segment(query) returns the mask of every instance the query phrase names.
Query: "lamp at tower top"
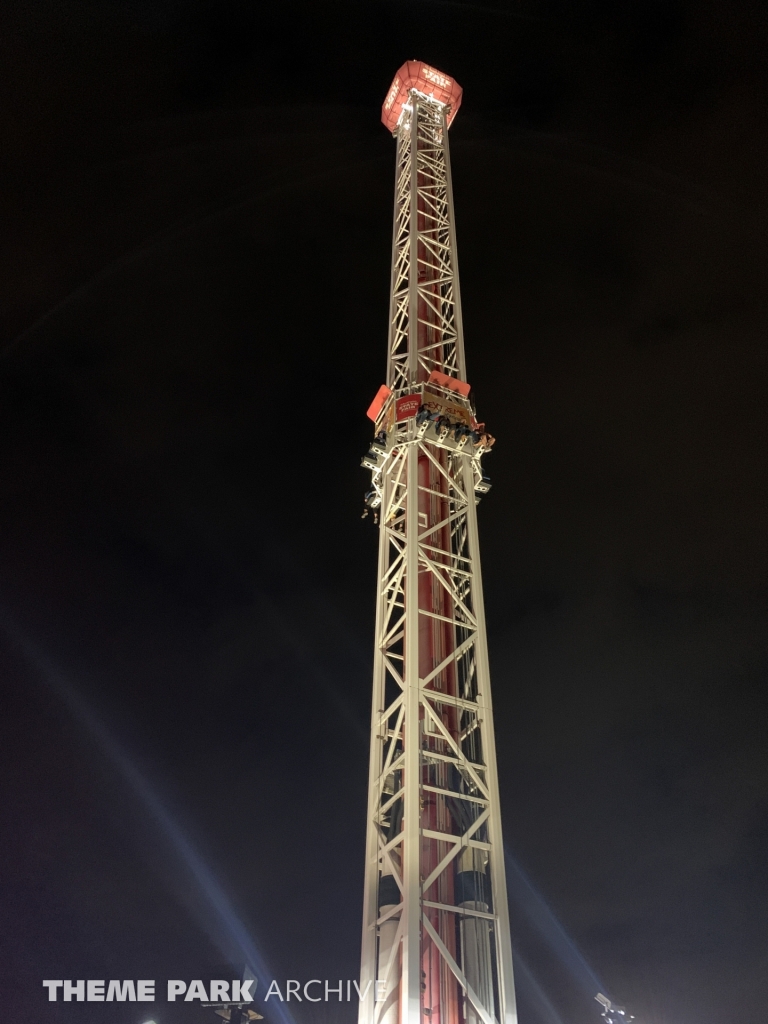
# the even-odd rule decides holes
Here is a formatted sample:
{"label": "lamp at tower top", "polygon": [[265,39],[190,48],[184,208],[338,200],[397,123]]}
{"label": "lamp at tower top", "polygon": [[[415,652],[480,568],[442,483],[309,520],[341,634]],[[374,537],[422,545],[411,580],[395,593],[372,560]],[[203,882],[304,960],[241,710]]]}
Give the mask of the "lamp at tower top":
{"label": "lamp at tower top", "polygon": [[454,79],[421,61],[407,61],[398,71],[388,92],[382,108],[382,122],[393,134],[399,125],[404,107],[407,103],[410,91],[414,89],[448,107],[447,123],[449,127],[458,112],[462,97],[462,88]]}

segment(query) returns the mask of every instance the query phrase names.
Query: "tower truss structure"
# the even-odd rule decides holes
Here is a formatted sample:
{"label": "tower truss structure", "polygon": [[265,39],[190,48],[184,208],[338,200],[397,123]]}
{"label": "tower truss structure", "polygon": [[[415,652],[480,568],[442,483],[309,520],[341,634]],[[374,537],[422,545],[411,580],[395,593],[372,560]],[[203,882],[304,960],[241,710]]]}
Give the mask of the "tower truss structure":
{"label": "tower truss structure", "polygon": [[420,62],[408,62],[399,72],[385,101],[382,119],[397,139],[397,153],[387,377],[368,413],[375,424],[375,439],[363,463],[373,474],[366,502],[380,516],[380,524],[359,1024],[517,1024],[476,512],[477,502],[490,486],[480,464],[494,440],[477,421],[466,378],[447,129],[459,106],[462,91],[453,79]]}

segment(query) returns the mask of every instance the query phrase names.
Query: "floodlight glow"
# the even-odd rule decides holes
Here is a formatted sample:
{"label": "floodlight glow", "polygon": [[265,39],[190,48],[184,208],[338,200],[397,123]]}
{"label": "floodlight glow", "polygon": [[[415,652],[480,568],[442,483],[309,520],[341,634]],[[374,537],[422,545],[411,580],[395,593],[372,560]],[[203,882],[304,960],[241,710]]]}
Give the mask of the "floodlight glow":
{"label": "floodlight glow", "polygon": [[[19,628],[4,609],[0,606],[0,627],[19,648],[44,681],[50,686],[116,769],[154,821],[193,881],[209,910],[208,930],[223,955],[232,960],[241,960],[250,965],[258,978],[272,977],[264,959],[247,929],[236,913],[222,886],[188,837],[174,819],[150,783],[83,697],[45,655]],[[296,1024],[289,1010],[278,1003],[273,1008],[274,1017],[282,1024]]]}

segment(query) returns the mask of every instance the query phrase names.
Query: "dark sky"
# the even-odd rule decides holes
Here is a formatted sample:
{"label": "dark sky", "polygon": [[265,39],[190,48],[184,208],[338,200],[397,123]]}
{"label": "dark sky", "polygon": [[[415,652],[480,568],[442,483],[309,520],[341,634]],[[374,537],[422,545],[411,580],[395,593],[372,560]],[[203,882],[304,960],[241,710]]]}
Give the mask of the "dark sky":
{"label": "dark sky", "polygon": [[[766,421],[768,86],[766,14],[758,4],[654,2],[288,2],[63,0],[5,8],[1,56],[0,669],[2,676],[2,1006],[7,1020],[127,1024],[213,1021],[199,1008],[46,1003],[42,978],[205,978],[238,949],[236,916],[277,978],[354,978],[358,968],[376,533],[361,517],[368,404],[384,376],[395,146],[378,117],[392,75],[406,58],[424,59],[459,79],[466,97],[451,134],[469,378],[497,444],[486,466],[495,484],[480,513],[513,931],[520,956],[520,1024],[595,1024],[595,979],[647,1024],[725,1024],[764,1019],[768,1002],[768,788],[766,666]],[[353,1021],[353,1012],[300,1006],[296,1024]]]}

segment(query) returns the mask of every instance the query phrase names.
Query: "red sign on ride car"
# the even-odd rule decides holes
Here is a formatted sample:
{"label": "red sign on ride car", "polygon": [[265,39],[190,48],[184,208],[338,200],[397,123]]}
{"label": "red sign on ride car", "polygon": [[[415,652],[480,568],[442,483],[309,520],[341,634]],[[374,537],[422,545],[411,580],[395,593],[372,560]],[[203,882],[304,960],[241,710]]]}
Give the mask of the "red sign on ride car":
{"label": "red sign on ride car", "polygon": [[396,400],[396,421],[401,422],[416,415],[421,404],[422,400],[421,395],[402,396]]}

